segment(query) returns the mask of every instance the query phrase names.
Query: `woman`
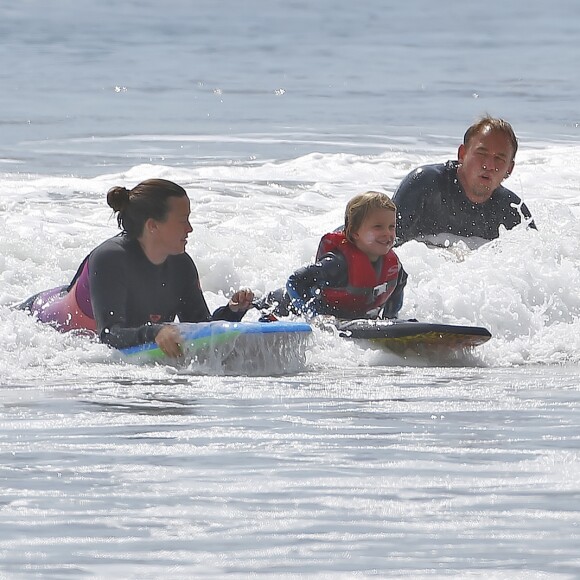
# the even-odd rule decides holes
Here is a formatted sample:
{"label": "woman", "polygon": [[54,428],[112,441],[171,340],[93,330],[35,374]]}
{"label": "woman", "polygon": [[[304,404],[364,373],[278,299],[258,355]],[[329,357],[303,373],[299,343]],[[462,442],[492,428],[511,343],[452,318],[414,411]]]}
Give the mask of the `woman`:
{"label": "woman", "polygon": [[122,233],[102,243],[85,258],[69,286],[53,289],[33,296],[19,307],[39,316],[40,321],[50,323],[62,331],[77,329],[96,332],[102,342],[112,347],[121,348],[154,341],[167,356],[176,357],[181,354],[181,338],[177,327],[171,324],[177,317],[180,322],[206,322],[212,320],[240,321],[252,304],[253,294],[250,290],[240,290],[233,295],[227,305],[210,314],[201,290],[197,268],[185,250],[188,234],[193,230],[189,221],[190,201],[185,190],[173,182],[161,179],[149,179],[128,190],[123,187],[114,187],[107,193],[107,202],[117,215],[117,221]]}

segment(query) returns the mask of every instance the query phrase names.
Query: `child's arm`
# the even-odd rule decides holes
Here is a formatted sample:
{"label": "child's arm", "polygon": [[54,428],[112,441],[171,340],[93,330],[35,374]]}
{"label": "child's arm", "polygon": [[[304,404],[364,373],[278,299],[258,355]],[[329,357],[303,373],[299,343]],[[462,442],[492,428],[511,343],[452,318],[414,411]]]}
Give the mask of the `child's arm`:
{"label": "child's arm", "polygon": [[315,263],[297,270],[289,277],[286,288],[294,309],[307,316],[313,316],[321,314],[332,314],[331,308],[326,303],[321,292],[325,287],[337,287],[346,286],[348,281],[346,262],[342,254],[328,253]]}
{"label": "child's arm", "polygon": [[388,319],[397,318],[398,313],[402,307],[404,295],[404,291],[407,281],[407,274],[401,265],[395,289],[385,304],[381,314],[381,318]]}

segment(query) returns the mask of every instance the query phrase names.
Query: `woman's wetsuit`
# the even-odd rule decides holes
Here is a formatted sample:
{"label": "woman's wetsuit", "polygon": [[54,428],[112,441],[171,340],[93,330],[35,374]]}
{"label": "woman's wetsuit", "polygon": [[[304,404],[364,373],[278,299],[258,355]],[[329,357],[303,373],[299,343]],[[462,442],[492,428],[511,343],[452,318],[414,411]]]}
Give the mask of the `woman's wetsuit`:
{"label": "woman's wetsuit", "polygon": [[171,255],[159,266],[149,261],[137,240],[132,240],[121,234],[104,242],[92,251],[82,263],[69,286],[54,289],[34,295],[19,307],[38,315],[39,320],[52,324],[61,330],[81,329],[96,332],[102,342],[116,348],[123,348],[147,342],[153,342],[163,323],[173,322],[177,317],[180,322],[204,322],[212,320],[240,321],[245,312],[233,312],[227,305],[218,309],[211,316],[201,290],[197,268],[188,254]]}

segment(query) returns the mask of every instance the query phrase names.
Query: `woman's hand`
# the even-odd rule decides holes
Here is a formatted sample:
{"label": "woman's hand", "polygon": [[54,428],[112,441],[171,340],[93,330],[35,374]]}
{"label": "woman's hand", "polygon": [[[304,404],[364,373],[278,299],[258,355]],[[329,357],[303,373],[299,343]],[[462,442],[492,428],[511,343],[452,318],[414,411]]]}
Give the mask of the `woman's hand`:
{"label": "woman's hand", "polygon": [[252,306],[252,302],[254,298],[254,293],[249,289],[240,289],[229,299],[228,306],[231,311],[235,312],[246,311]]}
{"label": "woman's hand", "polygon": [[169,324],[163,326],[157,334],[155,341],[159,347],[168,357],[177,358],[183,355],[182,344],[182,337],[176,326]]}

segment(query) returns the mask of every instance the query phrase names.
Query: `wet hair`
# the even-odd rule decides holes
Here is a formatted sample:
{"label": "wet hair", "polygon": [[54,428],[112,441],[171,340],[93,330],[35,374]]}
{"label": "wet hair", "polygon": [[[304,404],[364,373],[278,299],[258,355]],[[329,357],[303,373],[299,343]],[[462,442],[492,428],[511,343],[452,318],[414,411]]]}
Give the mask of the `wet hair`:
{"label": "wet hair", "polygon": [[146,221],[151,218],[162,223],[167,217],[169,206],[168,200],[172,197],[182,197],[187,195],[185,189],[171,181],[160,179],[149,179],[140,183],[130,190],[121,186],[116,186],[110,189],[107,194],[107,203],[117,214],[117,224],[129,238],[136,239],[142,234]]}
{"label": "wet hair", "polygon": [[512,161],[515,157],[518,147],[518,141],[511,124],[502,119],[492,117],[486,114],[468,128],[465,133],[463,142],[466,146],[470,140],[476,135],[486,129],[504,134],[509,140],[513,148]]}
{"label": "wet hair", "polygon": [[359,230],[363,222],[370,212],[376,209],[385,209],[396,212],[396,206],[390,198],[384,193],[373,191],[369,191],[354,196],[348,203],[345,210],[344,227],[346,238],[353,243],[353,234]]}

